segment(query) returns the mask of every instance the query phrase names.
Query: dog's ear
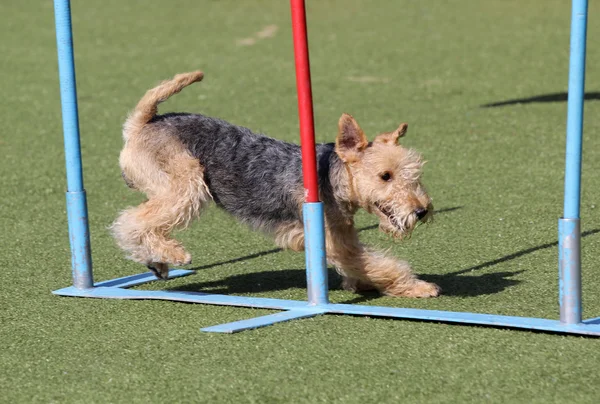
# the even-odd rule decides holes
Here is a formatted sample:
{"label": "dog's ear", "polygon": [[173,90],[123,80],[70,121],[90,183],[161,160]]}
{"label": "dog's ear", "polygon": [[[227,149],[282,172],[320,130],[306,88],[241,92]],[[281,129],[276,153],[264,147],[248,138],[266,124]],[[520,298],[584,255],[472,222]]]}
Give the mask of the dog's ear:
{"label": "dog's ear", "polygon": [[381,134],[377,136],[373,141],[379,143],[392,144],[398,144],[398,140],[406,134],[408,127],[408,123],[402,123],[395,131]]}
{"label": "dog's ear", "polygon": [[351,115],[344,113],[341,117],[338,124],[338,133],[335,144],[336,148],[335,149],[339,157],[345,162],[352,162],[358,160],[360,154],[368,145],[368,141],[364,133],[356,121]]}

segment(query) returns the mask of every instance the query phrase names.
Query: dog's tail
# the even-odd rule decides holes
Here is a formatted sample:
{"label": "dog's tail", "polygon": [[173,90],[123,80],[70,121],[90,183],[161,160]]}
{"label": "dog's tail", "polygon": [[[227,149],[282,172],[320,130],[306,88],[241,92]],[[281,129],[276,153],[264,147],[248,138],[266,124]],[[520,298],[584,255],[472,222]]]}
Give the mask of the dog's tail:
{"label": "dog's tail", "polygon": [[124,137],[127,139],[131,134],[138,133],[142,128],[146,124],[154,118],[158,111],[158,104],[165,101],[171,96],[179,92],[184,88],[191,84],[202,80],[204,75],[202,71],[195,71],[193,72],[177,74],[173,79],[164,81],[156,87],[147,91],[128,118],[124,126]]}

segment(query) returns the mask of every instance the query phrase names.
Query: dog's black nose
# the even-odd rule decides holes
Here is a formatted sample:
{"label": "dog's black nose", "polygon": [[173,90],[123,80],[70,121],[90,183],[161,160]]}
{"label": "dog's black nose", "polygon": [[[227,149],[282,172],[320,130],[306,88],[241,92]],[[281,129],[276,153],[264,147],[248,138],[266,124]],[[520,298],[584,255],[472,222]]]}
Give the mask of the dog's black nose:
{"label": "dog's black nose", "polygon": [[422,208],[420,208],[416,210],[415,213],[419,220],[424,218],[427,215],[428,211],[429,210]]}

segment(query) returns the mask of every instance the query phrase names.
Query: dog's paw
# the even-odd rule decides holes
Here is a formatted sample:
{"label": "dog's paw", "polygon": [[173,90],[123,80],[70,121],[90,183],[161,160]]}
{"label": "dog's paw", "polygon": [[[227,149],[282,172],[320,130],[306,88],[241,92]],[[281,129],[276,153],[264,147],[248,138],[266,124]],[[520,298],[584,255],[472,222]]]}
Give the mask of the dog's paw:
{"label": "dog's paw", "polygon": [[147,268],[159,279],[163,279],[164,280],[168,279],[169,273],[169,268],[168,264],[155,262],[148,265],[147,264]]}
{"label": "dog's paw", "polygon": [[187,265],[192,264],[192,257],[190,253],[186,253],[184,263],[183,261],[183,265]]}
{"label": "dog's paw", "polygon": [[172,266],[178,266],[187,265],[192,263],[192,255],[179,246],[167,249],[164,249],[153,254],[149,260],[153,265],[156,263],[167,263]]}
{"label": "dog's paw", "polygon": [[187,252],[181,248],[182,249],[177,249],[172,251],[165,261],[170,263],[171,265],[178,266],[183,265],[187,265],[192,263],[192,258],[191,254]]}
{"label": "dog's paw", "polygon": [[410,285],[401,285],[403,286],[395,285],[389,289],[384,291],[384,294],[390,296],[403,297],[420,298],[437,297],[441,293],[441,289],[438,285],[417,279]]}
{"label": "dog's paw", "polygon": [[420,280],[418,280],[413,288],[407,290],[404,296],[411,297],[421,298],[432,297],[437,297],[441,293],[441,289],[438,285]]}

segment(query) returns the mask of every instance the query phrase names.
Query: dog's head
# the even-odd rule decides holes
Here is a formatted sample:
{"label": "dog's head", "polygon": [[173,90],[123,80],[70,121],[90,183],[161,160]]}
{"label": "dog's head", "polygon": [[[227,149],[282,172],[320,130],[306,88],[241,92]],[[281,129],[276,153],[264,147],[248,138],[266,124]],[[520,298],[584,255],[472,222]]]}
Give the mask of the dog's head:
{"label": "dog's head", "polygon": [[380,229],[397,238],[409,235],[418,223],[430,220],[433,214],[432,202],[421,182],[422,167],[424,163],[420,154],[414,150],[402,147],[397,141],[406,133],[408,124],[401,124],[395,131],[379,134],[372,142],[368,141],[362,130],[352,116],[344,113],[339,121],[339,130],[334,150],[346,166],[349,179],[348,194],[351,199],[369,212],[376,214],[380,219]]}

